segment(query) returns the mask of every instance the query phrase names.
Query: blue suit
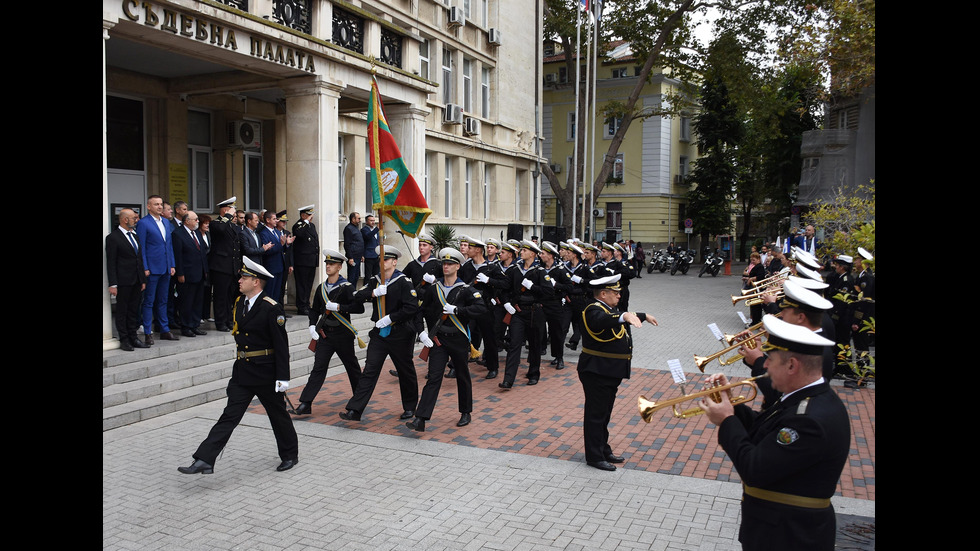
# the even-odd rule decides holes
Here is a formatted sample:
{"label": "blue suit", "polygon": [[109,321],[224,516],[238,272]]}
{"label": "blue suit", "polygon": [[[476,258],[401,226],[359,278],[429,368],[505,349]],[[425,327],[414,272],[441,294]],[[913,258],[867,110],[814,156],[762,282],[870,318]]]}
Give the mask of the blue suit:
{"label": "blue suit", "polygon": [[144,333],[148,335],[152,332],[152,321],[155,314],[163,333],[170,332],[167,311],[167,292],[169,287],[170,271],[175,265],[172,244],[172,227],[168,220],[162,219],[164,234],[160,232],[156,220],[151,216],[146,216],[137,224],[136,231],[140,244],[144,269],[151,273],[147,278],[142,311],[143,319]]}
{"label": "blue suit", "polygon": [[266,226],[261,226],[258,230],[258,235],[262,246],[270,242],[274,246],[263,252],[263,266],[275,277],[272,281],[268,283],[266,287],[268,296],[281,303],[282,278],[285,270],[284,253],[284,249],[281,243],[279,233],[275,230],[270,229]]}

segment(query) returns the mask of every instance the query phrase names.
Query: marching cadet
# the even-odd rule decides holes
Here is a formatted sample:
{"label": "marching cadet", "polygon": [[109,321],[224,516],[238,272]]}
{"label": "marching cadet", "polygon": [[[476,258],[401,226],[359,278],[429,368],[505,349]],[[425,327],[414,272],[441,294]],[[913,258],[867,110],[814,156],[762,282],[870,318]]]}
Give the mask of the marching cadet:
{"label": "marching cadet", "polygon": [[589,256],[585,249],[573,243],[568,243],[570,280],[578,286],[576,291],[571,296],[571,320],[572,334],[566,347],[575,351],[581,338],[581,315],[585,308],[593,299],[592,292],[588,287],[588,281],[592,279],[588,263],[583,259]]}
{"label": "marching cadet", "polygon": [[376,327],[371,330],[365,367],[353,396],[347,404],[346,411],[339,414],[342,419],[358,422],[372,396],[385,360],[390,357],[397,371],[403,410],[400,419],[412,419],[418,400],[417,376],[412,358],[415,339],[417,334],[414,321],[418,306],[417,294],[410,279],[397,269],[397,263],[402,254],[395,246],[385,245],[382,267],[385,283],[381,284],[381,274],[369,279],[368,283],[354,294],[354,301],[365,302],[373,300],[372,320]]}
{"label": "marching cadet", "polygon": [[520,362],[521,349],[525,340],[529,341],[528,366],[528,385],[536,385],[540,377],[540,364],[541,352],[540,333],[544,322],[541,302],[554,296],[555,290],[547,273],[543,268],[534,265],[538,254],[542,251],[531,241],[526,240],[521,243],[520,253],[521,261],[512,265],[505,275],[510,283],[510,297],[503,307],[511,315],[510,334],[504,379],[498,386],[505,389],[512,389]]}
{"label": "marching cadet", "polygon": [[[542,261],[542,266],[550,278],[555,288],[555,296],[542,301],[543,311],[545,316],[550,344],[550,349],[553,359],[550,364],[559,370],[566,368],[563,359],[563,345],[565,337],[568,331],[571,318],[569,314],[571,308],[567,298],[577,290],[577,286],[571,279],[571,274],[563,263],[558,260],[561,252],[553,242],[543,241],[539,255]],[[542,341],[542,349],[546,342]]]}
{"label": "marching cadet", "polygon": [[296,415],[312,414],[311,405],[322,387],[328,368],[329,363],[335,352],[342,361],[348,376],[352,394],[357,387],[361,374],[361,370],[355,354],[354,345],[355,338],[363,348],[363,341],[359,338],[349,316],[365,312],[363,301],[355,301],[353,285],[340,275],[341,267],[348,262],[346,257],[337,251],[326,248],[323,252],[327,278],[318,288],[313,300],[313,307],[308,311],[310,336],[316,342],[314,364],[307,383],[300,397],[300,402],[295,411]]}
{"label": "marching cadet", "polygon": [[[700,403],[711,423],[718,426],[718,442],[730,457],[743,483],[742,509],[739,539],[744,550],[783,549],[831,550],[835,548],[836,520],[831,500],[848,457],[850,442],[849,412],[821,374],[821,356],[823,349],[835,344],[805,327],[792,325],[767,314],[763,320],[772,349],[765,365],[773,388],[783,394],[779,404],[762,412],[754,412],[745,404],[731,406],[729,392],[720,392],[721,402],[703,398]],[[720,373],[706,379],[709,385],[728,385],[728,379]]]}
{"label": "marching cadet", "polygon": [[[413,420],[405,425],[416,431],[424,432],[426,421],[430,419],[440,392],[444,371],[450,358],[455,366],[458,402],[460,417],[457,426],[461,427],[470,424],[473,405],[472,394],[472,383],[467,363],[471,346],[468,325],[469,321],[485,316],[486,310],[485,304],[479,291],[464,283],[457,275],[464,260],[463,255],[455,249],[445,248],[440,250],[438,256],[442,263],[443,277],[425,288],[421,305],[429,331],[422,331],[419,336],[420,341],[428,348],[428,376]],[[471,251],[474,244],[471,240]]]}
{"label": "marching cadet", "polygon": [[[459,277],[478,292],[484,302],[486,310],[490,312],[493,306],[490,302],[493,297],[494,293],[490,280],[503,281],[503,274],[494,263],[487,260],[484,255],[484,250],[490,246],[476,239],[471,239],[469,246],[469,259],[459,270]],[[488,369],[485,379],[492,379],[497,377],[499,369],[499,348],[495,334],[494,317],[485,315],[471,317],[470,326],[473,345],[478,348],[483,345],[483,365]]]}

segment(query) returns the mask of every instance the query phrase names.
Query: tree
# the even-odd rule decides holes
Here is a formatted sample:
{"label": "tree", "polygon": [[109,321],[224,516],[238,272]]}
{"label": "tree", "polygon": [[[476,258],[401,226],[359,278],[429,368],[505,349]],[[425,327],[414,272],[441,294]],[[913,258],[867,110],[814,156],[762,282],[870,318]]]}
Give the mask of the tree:
{"label": "tree", "polygon": [[824,237],[820,244],[819,255],[843,254],[856,256],[858,247],[862,247],[873,253],[875,249],[875,184],[873,180],[869,184],[860,186],[853,193],[839,188],[833,200],[825,202],[805,215],[803,219],[806,224],[813,225],[816,230],[823,230]]}

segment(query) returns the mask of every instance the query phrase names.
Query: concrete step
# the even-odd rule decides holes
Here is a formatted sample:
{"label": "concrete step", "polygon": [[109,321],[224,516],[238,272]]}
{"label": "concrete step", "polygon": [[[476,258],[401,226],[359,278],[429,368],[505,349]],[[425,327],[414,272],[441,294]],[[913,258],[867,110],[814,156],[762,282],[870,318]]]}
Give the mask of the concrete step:
{"label": "concrete step", "polygon": [[[150,348],[127,352],[116,350],[103,352],[103,431],[224,398],[227,382],[232,372],[235,349],[234,338],[228,333],[217,332],[205,326],[208,335],[174,341],[159,341]],[[291,379],[301,385],[312,369],[314,356],[309,349],[308,321],[306,316],[294,316],[287,320],[287,337],[290,344],[290,359]],[[367,334],[373,326],[369,314],[361,314],[351,320],[364,341],[368,341]],[[329,370],[342,369],[342,363],[335,355],[330,362]],[[367,350],[355,346],[355,352],[362,365]]]}

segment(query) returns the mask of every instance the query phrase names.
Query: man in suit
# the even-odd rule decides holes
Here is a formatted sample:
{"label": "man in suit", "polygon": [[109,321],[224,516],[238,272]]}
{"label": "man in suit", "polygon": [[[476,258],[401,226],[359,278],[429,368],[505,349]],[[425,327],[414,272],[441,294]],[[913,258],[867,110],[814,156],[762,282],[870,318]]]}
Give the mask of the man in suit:
{"label": "man in suit", "polygon": [[272,276],[266,269],[246,258],[239,283],[242,296],[236,301],[233,332],[238,350],[227,390],[228,402],[218,421],[193,455],[194,461],[189,467],[178,467],[179,472],[186,474],[212,474],[215,461],[244,415],[253,398],[257,396],[266,411],[273,429],[281,462],[276,470],[281,472],[292,468],[298,461],[298,439],[282,395],[288,388],[290,375],[288,341],[285,328],[285,316],[281,305],[262,291],[272,281]]}
{"label": "man in suit", "polygon": [[110,233],[105,240],[107,272],[110,296],[116,296],[116,325],[121,350],[132,351],[136,348],[148,348],[146,344],[138,339],[137,330],[139,326],[140,314],[139,308],[146,279],[135,229],[137,217],[132,209],[122,209],[119,214],[119,222],[118,229]]}
{"label": "man in suit", "polygon": [[[363,237],[358,227],[361,220],[359,213],[353,211],[349,216],[349,223],[344,229],[344,242],[345,254],[348,260],[348,267],[347,280],[356,287],[360,274],[360,264],[364,257],[365,250]],[[365,278],[365,283],[367,283],[368,278]]]}
{"label": "man in suit", "polygon": [[152,326],[154,314],[161,328],[160,338],[166,340],[180,340],[170,330],[167,311],[169,280],[176,270],[171,242],[172,236],[172,227],[163,216],[163,199],[158,195],[153,195],[148,198],[147,207],[148,214],[136,227],[145,275],[147,279],[142,310],[144,331],[147,345],[153,345]]}
{"label": "man in suit", "polygon": [[209,275],[213,285],[214,293],[213,297],[215,326],[218,331],[227,332],[231,330],[231,305],[238,290],[234,277],[241,270],[240,229],[233,223],[236,216],[235,202],[238,197],[232,197],[218,204],[219,215],[212,222],[210,226],[212,245],[208,259],[209,265]]}
{"label": "man in suit", "polygon": [[376,251],[379,244],[378,240],[379,230],[374,216],[370,214],[365,216],[365,226],[361,228],[361,232],[364,245],[364,279],[367,280],[379,274],[380,267],[378,254]]}
{"label": "man in suit", "polygon": [[245,214],[244,225],[240,234],[240,250],[243,257],[246,257],[258,264],[262,264],[262,262],[265,251],[272,247],[272,243],[263,244],[259,234],[259,216],[255,213],[249,212]]}
{"label": "man in suit", "polygon": [[[168,290],[168,320],[173,331],[182,331],[181,315],[175,298],[177,286],[177,281],[174,276],[170,280]],[[188,206],[186,202],[181,200],[174,203],[172,207],[169,203],[164,202],[164,218],[168,219],[172,232],[181,228],[183,218],[188,210]]]}
{"label": "man in suit", "polygon": [[312,221],[314,210],[313,204],[299,208],[300,220],[293,225],[292,232],[295,239],[292,250],[294,270],[294,278],[296,285],[296,306],[299,314],[308,314],[309,310],[311,290],[319,262],[320,248],[317,230]]}
{"label": "man in suit", "polygon": [[281,299],[281,281],[285,274],[285,262],[284,255],[286,243],[286,237],[280,234],[276,227],[277,221],[276,212],[270,209],[263,213],[264,224],[258,233],[263,246],[271,244],[263,253],[263,266],[272,274],[274,279],[270,283],[266,293],[279,303]]}
{"label": "man in suit", "polygon": [[588,465],[604,471],[616,471],[615,463],[623,463],[625,458],[615,455],[608,443],[609,432],[608,427],[618,388],[624,378],[630,378],[632,351],[631,333],[626,326],[640,327],[644,321],[658,326],[657,320],[652,315],[644,313],[620,312],[618,305],[621,291],[620,282],[622,275],[616,274],[591,280],[589,284],[596,300],[587,306],[583,314],[582,352],[578,364],[578,374],[585,396],[583,431],[584,435],[586,460]]}
{"label": "man in suit", "polygon": [[[721,402],[703,398],[700,403],[710,422],[718,427],[718,442],[729,456],[743,482],[742,511],[739,539],[744,549],[807,549],[834,550],[836,534],[836,519],[831,500],[848,456],[850,441],[849,412],[821,374],[821,355],[824,348],[833,346],[833,342],[802,326],[795,326],[768,315],[763,320],[772,347],[766,367],[772,387],[783,395],[777,403],[762,412],[754,412],[745,404],[732,406],[728,392],[720,392]],[[725,375],[719,373],[705,380],[708,385],[729,383]]]}
{"label": "man in suit", "polygon": [[203,299],[204,284],[208,273],[208,263],[202,235],[199,230],[199,217],[194,211],[187,211],[183,217],[181,227],[174,231],[173,247],[175,262],[175,277],[177,281],[178,301],[178,309],[182,322],[181,334],[186,337],[193,337],[207,333],[199,328],[201,319],[200,315]]}

